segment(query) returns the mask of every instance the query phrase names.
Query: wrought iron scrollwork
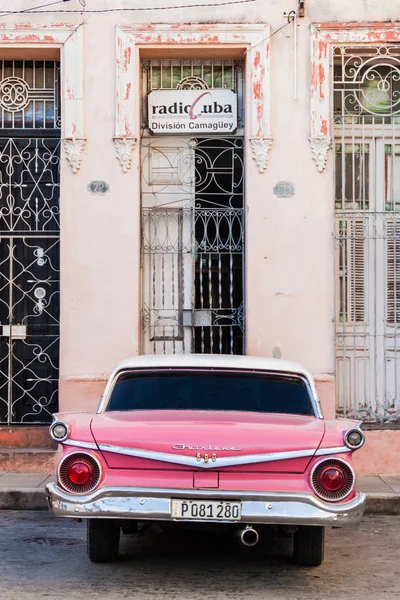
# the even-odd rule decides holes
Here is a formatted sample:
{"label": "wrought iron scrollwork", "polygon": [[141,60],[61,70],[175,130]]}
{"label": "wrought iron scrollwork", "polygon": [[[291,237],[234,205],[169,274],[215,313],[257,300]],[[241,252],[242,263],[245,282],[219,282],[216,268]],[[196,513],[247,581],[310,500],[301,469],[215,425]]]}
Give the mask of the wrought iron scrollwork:
{"label": "wrought iron scrollwork", "polygon": [[20,423],[46,423],[51,421],[53,412],[57,411],[58,389],[59,312],[59,160],[60,140],[52,138],[0,139],[0,357],[0,422],[9,424]]}
{"label": "wrought iron scrollwork", "polygon": [[400,113],[400,53],[398,47],[392,46],[376,46],[357,48],[349,48],[344,46],[334,48],[334,53],[336,60],[336,74],[334,82],[334,87],[337,97],[336,111],[340,110],[343,115],[355,116],[370,115],[383,117],[389,115],[393,116]]}
{"label": "wrought iron scrollwork", "polygon": [[0,233],[6,234],[37,233],[53,232],[59,230],[59,153],[60,139],[23,139],[13,138],[11,139],[0,139]]}
{"label": "wrought iron scrollwork", "polygon": [[7,77],[0,82],[0,106],[5,110],[12,112],[20,111],[26,108],[30,101],[29,94],[29,88],[26,82],[20,78],[16,77]]}
{"label": "wrought iron scrollwork", "polygon": [[244,178],[243,159],[243,138],[200,138],[188,140],[180,138],[173,143],[160,143],[156,140],[146,140],[142,147],[143,206],[142,211],[142,248],[144,268],[144,302],[142,316],[143,333],[149,345],[148,351],[161,352],[242,353],[244,336],[243,281],[244,259],[244,220],[243,197]]}

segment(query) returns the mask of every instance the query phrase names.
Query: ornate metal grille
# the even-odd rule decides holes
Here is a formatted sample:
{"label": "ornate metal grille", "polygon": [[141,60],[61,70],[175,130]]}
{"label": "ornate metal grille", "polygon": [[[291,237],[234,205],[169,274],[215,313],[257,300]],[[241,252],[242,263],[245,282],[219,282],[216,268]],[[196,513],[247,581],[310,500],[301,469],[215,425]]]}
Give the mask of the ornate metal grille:
{"label": "ornate metal grille", "polygon": [[28,128],[37,129],[60,129],[59,96],[59,63],[48,61],[11,61],[1,60],[0,65],[0,103],[1,115],[0,128],[5,129],[24,129]]}
{"label": "ornate metal grille", "polygon": [[[0,423],[45,423],[51,421],[52,413],[57,410],[58,392],[59,308],[59,158],[60,149],[58,105],[58,64],[40,61],[2,61],[0,87],[1,126],[0,131]],[[20,137],[9,137],[15,132]]]}
{"label": "ornate metal grille", "polygon": [[243,62],[231,60],[186,60],[142,60],[142,126],[146,128],[148,123],[146,95],[153,90],[162,89],[231,89],[237,93],[238,101],[238,128],[244,128],[244,111],[243,94],[244,90],[243,71]]}
{"label": "ornate metal grille", "polygon": [[188,352],[242,354],[244,349],[244,292],[243,279],[244,269],[243,138],[170,138],[142,140],[142,242],[143,264],[143,351],[155,353],[183,353]]}
{"label": "ornate metal grille", "polygon": [[336,192],[335,197],[336,219],[336,284],[337,396],[337,410],[340,415],[353,416],[378,425],[399,423],[400,417],[400,337],[398,325],[400,321],[400,46],[391,45],[350,48],[343,46],[334,48],[335,69],[334,76],[334,109],[336,168]]}

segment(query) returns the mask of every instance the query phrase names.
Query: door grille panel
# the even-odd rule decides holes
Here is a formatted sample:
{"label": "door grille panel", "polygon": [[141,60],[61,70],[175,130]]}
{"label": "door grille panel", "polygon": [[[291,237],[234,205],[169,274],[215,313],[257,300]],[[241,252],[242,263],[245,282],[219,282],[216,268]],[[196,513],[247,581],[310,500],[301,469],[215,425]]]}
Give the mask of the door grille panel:
{"label": "door grille panel", "polygon": [[144,140],[142,150],[142,205],[143,303],[142,324],[144,352],[156,353],[183,353],[188,352],[242,354],[244,349],[244,285],[243,139],[239,138],[160,139]]}
{"label": "door grille panel", "polygon": [[336,371],[337,411],[339,415],[359,418],[375,426],[398,426],[400,421],[400,333],[398,328],[400,309],[400,92],[400,45],[356,47],[339,46],[334,48],[334,104],[336,193],[335,198],[336,220],[335,235],[336,257]]}
{"label": "door grille panel", "polygon": [[59,314],[59,233],[60,229],[59,210],[60,125],[59,82],[60,64],[53,61],[18,61],[2,60],[0,64],[0,422],[10,424],[49,423],[52,419],[52,413],[57,411],[58,395]]}

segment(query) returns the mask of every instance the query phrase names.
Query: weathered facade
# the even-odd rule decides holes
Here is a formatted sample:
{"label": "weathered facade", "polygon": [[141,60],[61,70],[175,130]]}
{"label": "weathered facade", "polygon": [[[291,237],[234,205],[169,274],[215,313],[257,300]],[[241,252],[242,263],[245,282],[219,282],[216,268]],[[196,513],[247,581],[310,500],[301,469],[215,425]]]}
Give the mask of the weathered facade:
{"label": "weathered facade", "polygon": [[[41,431],[55,410],[94,410],[107,376],[116,362],[137,353],[182,352],[243,353],[287,358],[301,362],[313,372],[326,416],[358,416],[367,424],[367,443],[356,459],[362,473],[398,473],[397,455],[400,450],[400,67],[400,2],[372,0],[336,1],[259,0],[206,7],[207,0],[188,0],[178,3],[154,0],[151,10],[136,1],[72,0],[28,13],[0,14],[0,413],[2,446],[41,446]],[[208,120],[192,118],[191,131],[182,131],[181,118],[191,89],[204,98]],[[169,108],[159,102],[149,115],[149,95],[172,99]],[[14,0],[12,11],[23,11],[35,5],[27,0]],[[47,457],[29,468],[48,467]],[[11,458],[9,468],[27,468]]]}

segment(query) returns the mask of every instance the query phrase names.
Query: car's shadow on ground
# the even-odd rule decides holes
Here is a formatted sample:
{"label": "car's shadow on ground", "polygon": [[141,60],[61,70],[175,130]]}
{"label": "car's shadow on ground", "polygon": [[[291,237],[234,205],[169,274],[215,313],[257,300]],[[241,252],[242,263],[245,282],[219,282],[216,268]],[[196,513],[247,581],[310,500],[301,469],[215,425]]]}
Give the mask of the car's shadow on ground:
{"label": "car's shadow on ground", "polygon": [[214,567],[225,565],[230,565],[247,563],[257,565],[268,563],[289,566],[293,564],[291,559],[292,545],[292,537],[282,535],[278,532],[270,531],[264,531],[260,533],[260,542],[254,547],[245,547],[237,542],[231,532],[204,532],[197,530],[172,528],[165,531],[150,530],[141,535],[121,535],[120,555],[119,562],[146,563],[149,567],[149,561],[165,561],[181,568],[183,560],[187,567],[210,563]]}

